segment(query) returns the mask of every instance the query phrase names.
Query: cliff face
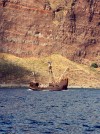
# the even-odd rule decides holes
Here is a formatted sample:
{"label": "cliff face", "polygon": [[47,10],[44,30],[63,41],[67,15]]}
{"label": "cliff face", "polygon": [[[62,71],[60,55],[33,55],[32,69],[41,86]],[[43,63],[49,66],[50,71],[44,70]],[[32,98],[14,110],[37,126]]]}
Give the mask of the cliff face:
{"label": "cliff face", "polygon": [[100,0],[45,0],[28,0],[30,1],[24,0],[1,0],[0,5],[0,51],[3,52],[15,54],[21,56],[44,56],[48,55],[52,53],[59,53],[73,60],[81,61],[82,58],[84,58],[92,60],[99,62],[100,58],[100,9],[99,11],[100,4]]}

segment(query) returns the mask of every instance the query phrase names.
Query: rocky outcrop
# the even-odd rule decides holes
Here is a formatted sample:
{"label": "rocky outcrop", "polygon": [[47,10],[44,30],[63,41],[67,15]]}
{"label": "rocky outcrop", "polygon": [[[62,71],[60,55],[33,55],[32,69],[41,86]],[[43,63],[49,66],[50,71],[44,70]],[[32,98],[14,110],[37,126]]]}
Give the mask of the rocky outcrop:
{"label": "rocky outcrop", "polygon": [[52,53],[59,53],[73,60],[81,61],[83,57],[84,58],[96,60],[96,59],[100,58],[100,48],[99,50],[100,44],[100,11],[99,9],[100,5],[100,1],[98,0],[56,0],[58,1],[52,0],[29,0],[28,2],[25,0],[2,0],[0,3],[0,47],[0,51],[3,52],[15,54],[21,56],[44,56],[48,55]]}

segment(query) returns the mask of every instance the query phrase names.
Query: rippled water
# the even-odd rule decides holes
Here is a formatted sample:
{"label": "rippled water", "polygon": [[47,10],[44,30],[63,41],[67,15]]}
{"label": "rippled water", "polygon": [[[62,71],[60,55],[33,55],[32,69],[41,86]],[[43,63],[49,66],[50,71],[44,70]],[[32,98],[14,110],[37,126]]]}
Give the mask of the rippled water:
{"label": "rippled water", "polygon": [[46,91],[30,91],[26,89],[0,89],[0,134],[100,134],[100,90],[86,89],[79,89],[81,90],[74,89],[70,89],[66,91],[52,91],[54,92]]}

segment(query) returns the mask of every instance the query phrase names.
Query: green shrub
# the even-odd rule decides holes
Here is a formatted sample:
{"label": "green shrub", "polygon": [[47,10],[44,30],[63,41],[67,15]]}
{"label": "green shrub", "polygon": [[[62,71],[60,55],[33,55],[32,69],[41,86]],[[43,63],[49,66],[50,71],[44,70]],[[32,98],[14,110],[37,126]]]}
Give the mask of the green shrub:
{"label": "green shrub", "polygon": [[91,67],[96,68],[98,68],[98,64],[97,63],[93,63],[92,62]]}

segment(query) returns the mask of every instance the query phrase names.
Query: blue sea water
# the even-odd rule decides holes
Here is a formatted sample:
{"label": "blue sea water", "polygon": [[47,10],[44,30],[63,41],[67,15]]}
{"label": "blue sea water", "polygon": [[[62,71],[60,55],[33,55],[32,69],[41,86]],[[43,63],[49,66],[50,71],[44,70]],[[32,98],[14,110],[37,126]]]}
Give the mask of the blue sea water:
{"label": "blue sea water", "polygon": [[27,89],[0,89],[0,134],[100,134],[100,90],[92,89],[70,89],[66,91],[52,91],[54,92],[46,91],[30,91]]}

